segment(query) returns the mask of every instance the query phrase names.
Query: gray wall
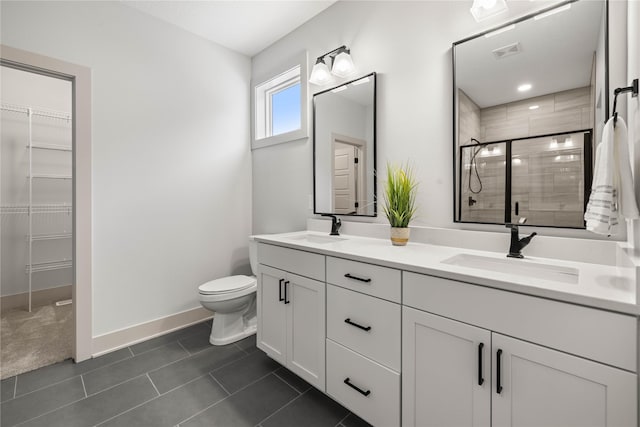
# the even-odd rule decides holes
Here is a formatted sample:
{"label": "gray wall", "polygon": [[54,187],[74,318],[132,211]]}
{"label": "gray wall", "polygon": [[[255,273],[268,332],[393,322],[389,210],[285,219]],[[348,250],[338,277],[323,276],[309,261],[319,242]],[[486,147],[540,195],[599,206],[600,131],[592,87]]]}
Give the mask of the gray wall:
{"label": "gray wall", "polygon": [[96,336],[198,307],[197,286],[205,281],[247,269],[251,211],[251,165],[249,143],[249,97],[250,59],[116,2],[2,2],[1,6],[1,35],[3,44],[86,66],[92,69],[93,265],[93,335]]}

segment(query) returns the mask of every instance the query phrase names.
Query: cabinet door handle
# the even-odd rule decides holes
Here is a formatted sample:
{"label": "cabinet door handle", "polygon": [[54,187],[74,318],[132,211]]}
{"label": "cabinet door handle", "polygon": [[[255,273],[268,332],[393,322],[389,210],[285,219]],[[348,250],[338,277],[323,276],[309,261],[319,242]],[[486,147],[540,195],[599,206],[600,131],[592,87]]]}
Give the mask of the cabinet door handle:
{"label": "cabinet door handle", "polygon": [[360,393],[365,396],[369,396],[371,393],[371,391],[369,390],[365,391],[355,385],[350,382],[350,378],[347,377],[344,381],[345,384],[352,388]]}
{"label": "cabinet door handle", "polygon": [[501,362],[502,350],[498,348],[497,352],[496,369],[497,370],[496,375],[496,389],[497,395],[501,393],[503,388],[501,382]]}
{"label": "cabinet door handle", "polygon": [[280,279],[279,282],[279,302],[280,302],[284,301],[283,294],[283,283],[285,279]]}
{"label": "cabinet door handle", "polygon": [[365,278],[354,276],[349,273],[345,273],[344,277],[355,280],[367,283],[371,282],[372,279],[370,278]]}
{"label": "cabinet door handle", "polygon": [[290,282],[289,281],[285,281],[284,284],[284,304],[289,304],[290,302],[290,300],[288,298],[287,286]]}
{"label": "cabinet door handle", "polygon": [[478,386],[482,386],[484,382],[483,373],[483,351],[484,345],[485,344],[481,343],[478,346]]}
{"label": "cabinet door handle", "polygon": [[348,318],[344,320],[344,322],[365,331],[369,331],[373,328],[370,326],[368,326],[366,327],[353,322],[352,322],[350,318]]}

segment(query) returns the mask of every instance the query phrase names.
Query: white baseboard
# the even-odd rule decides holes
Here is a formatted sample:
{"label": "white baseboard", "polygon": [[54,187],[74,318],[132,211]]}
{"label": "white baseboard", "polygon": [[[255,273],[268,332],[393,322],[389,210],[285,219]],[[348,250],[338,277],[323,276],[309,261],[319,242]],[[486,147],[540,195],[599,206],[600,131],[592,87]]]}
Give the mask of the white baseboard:
{"label": "white baseboard", "polygon": [[146,340],[152,338],[202,322],[213,317],[212,312],[202,307],[198,307],[193,309],[143,323],[109,333],[94,337],[92,344],[92,357],[96,357]]}

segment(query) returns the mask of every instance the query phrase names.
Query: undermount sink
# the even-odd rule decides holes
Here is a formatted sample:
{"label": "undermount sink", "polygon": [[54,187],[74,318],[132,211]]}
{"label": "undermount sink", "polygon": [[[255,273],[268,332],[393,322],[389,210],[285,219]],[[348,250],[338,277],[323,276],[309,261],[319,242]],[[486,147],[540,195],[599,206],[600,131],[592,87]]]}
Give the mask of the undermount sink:
{"label": "undermount sink", "polygon": [[328,235],[326,236],[310,234],[300,234],[302,235],[289,236],[288,239],[302,241],[306,241],[310,243],[321,244],[334,243],[347,240],[346,238]]}
{"label": "undermount sink", "polygon": [[443,264],[454,265],[482,270],[523,276],[540,279],[565,283],[578,284],[579,270],[575,268],[537,263],[516,259],[502,259],[469,254],[459,254],[442,261]]}

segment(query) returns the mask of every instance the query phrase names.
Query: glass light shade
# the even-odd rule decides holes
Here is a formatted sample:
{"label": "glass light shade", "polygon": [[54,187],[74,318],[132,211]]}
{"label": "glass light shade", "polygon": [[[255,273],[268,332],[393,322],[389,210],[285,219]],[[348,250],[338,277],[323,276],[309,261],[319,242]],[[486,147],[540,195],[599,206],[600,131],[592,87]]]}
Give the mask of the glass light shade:
{"label": "glass light shade", "polygon": [[474,0],[470,11],[474,18],[478,22],[490,18],[506,11],[507,11],[507,6],[505,0]]}
{"label": "glass light shade", "polygon": [[334,60],[331,72],[335,75],[341,78],[345,78],[350,76],[355,73],[355,67],[353,63],[352,59],[349,53],[345,51],[343,51],[336,56]]}
{"label": "glass light shade", "polygon": [[309,80],[310,83],[318,85],[323,85],[328,83],[332,81],[331,73],[328,67],[321,58],[314,66]]}

